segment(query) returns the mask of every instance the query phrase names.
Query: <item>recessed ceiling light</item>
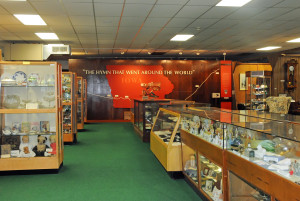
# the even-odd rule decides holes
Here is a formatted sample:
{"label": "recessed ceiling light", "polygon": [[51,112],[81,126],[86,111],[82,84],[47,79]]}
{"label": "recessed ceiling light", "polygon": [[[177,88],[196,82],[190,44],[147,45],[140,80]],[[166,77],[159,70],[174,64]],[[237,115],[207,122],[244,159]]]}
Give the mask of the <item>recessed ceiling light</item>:
{"label": "recessed ceiling light", "polygon": [[38,15],[34,15],[20,14],[14,14],[15,17],[25,25],[46,25],[46,24],[42,18]]}
{"label": "recessed ceiling light", "polygon": [[122,55],[126,53],[124,52],[123,50],[121,53]]}
{"label": "recessed ceiling light", "polygon": [[300,38],[298,38],[291,40],[287,41],[287,42],[292,43],[296,43],[300,42]]}
{"label": "recessed ceiling light", "polygon": [[185,41],[189,39],[195,35],[178,35],[174,36],[171,40],[172,41]]}
{"label": "recessed ceiling light", "polygon": [[148,52],[149,55],[151,55],[151,52]]}
{"label": "recessed ceiling light", "polygon": [[252,0],[223,0],[219,2],[216,6],[220,6],[235,7],[241,7],[245,5],[246,4]]}
{"label": "recessed ceiling light", "polygon": [[257,49],[255,50],[267,51],[268,50],[272,50],[277,49],[282,47],[280,46],[269,46],[265,47]]}
{"label": "recessed ceiling light", "polygon": [[42,39],[57,40],[59,39],[55,33],[35,33],[36,35]]}
{"label": "recessed ceiling light", "polygon": [[179,51],[179,55],[182,55],[184,53],[180,52]]}
{"label": "recessed ceiling light", "polygon": [[198,53],[197,51],[196,55],[200,55],[199,51]]}

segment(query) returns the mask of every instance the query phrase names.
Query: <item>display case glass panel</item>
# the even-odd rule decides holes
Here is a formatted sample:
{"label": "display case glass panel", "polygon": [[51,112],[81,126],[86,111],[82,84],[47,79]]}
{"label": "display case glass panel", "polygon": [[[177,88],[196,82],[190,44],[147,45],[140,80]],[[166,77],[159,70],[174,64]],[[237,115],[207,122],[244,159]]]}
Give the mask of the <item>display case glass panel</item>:
{"label": "display case glass panel", "polygon": [[198,156],[199,159],[200,169],[201,180],[199,181],[201,182],[200,186],[202,191],[211,199],[215,201],[222,201],[223,199],[223,194],[222,173],[222,168],[211,161],[202,155],[200,153]]}
{"label": "display case glass panel", "polygon": [[271,92],[271,72],[269,71],[251,71],[247,72],[246,73],[246,77],[249,87],[247,86],[248,90],[244,91],[246,92],[246,105],[249,105],[251,110],[265,110],[267,109],[266,98],[270,96]]}
{"label": "display case glass panel", "polygon": [[231,172],[229,172],[229,200],[234,201],[271,201],[271,196],[265,193],[261,190],[245,181]]}
{"label": "display case glass panel", "polygon": [[197,163],[198,163],[196,150],[194,150],[190,147],[183,143],[182,144],[182,153],[183,171],[184,175],[197,187],[198,187],[199,180],[198,175],[198,167]]}

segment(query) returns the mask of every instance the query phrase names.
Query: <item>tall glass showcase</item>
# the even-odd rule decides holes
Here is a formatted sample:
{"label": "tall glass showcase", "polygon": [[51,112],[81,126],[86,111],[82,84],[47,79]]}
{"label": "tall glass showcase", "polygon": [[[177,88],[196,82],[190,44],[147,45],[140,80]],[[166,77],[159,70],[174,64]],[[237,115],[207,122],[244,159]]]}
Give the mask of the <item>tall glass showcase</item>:
{"label": "tall glass showcase", "polygon": [[141,138],[143,142],[149,142],[150,140],[150,132],[153,125],[154,120],[159,109],[159,104],[162,103],[170,103],[170,99],[145,99],[147,100],[139,99],[135,99],[134,102],[134,128]]}
{"label": "tall glass showcase", "polygon": [[83,96],[84,98],[83,91],[83,78],[81,76],[77,76],[76,80],[77,96],[77,129],[80,130],[84,128],[84,105]]}
{"label": "tall glass showcase", "polygon": [[63,94],[62,98],[63,108],[63,130],[64,142],[76,143],[77,141],[77,124],[76,117],[77,119],[76,106],[76,102],[75,77],[75,73],[69,72],[63,72],[62,75],[62,90]]}
{"label": "tall glass showcase", "polygon": [[0,70],[1,77],[0,86],[1,93],[0,106],[0,125],[1,129],[0,142],[0,153],[1,157],[0,162],[0,171],[23,170],[52,169],[58,169],[63,161],[62,115],[62,104],[61,99],[62,95],[61,80],[61,65],[55,62],[12,62],[0,61]]}
{"label": "tall glass showcase", "polygon": [[245,90],[246,94],[245,101],[246,99],[246,105],[249,106],[251,110],[261,110],[259,111],[267,110],[266,98],[270,96],[271,94],[271,71],[247,71],[246,74],[246,85],[248,81],[248,85]]}

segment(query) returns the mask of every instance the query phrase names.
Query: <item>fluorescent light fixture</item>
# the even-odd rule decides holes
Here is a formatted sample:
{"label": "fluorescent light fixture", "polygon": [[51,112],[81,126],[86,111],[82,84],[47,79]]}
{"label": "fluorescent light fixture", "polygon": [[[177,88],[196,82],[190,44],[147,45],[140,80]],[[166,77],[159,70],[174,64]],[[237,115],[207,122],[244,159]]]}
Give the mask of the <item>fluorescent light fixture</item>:
{"label": "fluorescent light fixture", "polygon": [[34,15],[20,14],[14,14],[15,17],[21,22],[25,25],[46,25],[46,24],[42,18],[38,15]]}
{"label": "fluorescent light fixture", "polygon": [[246,4],[252,0],[223,0],[219,2],[216,6],[220,6],[233,7],[241,7],[245,5]]}
{"label": "fluorescent light fixture", "polygon": [[55,33],[35,33],[36,35],[42,39],[57,40],[59,39]]}
{"label": "fluorescent light fixture", "polygon": [[255,50],[265,51],[277,49],[282,47],[280,46],[268,46],[266,47],[265,47],[257,49]]}
{"label": "fluorescent light fixture", "polygon": [[296,43],[300,42],[300,38],[298,38],[291,40],[287,41],[287,42],[292,43]]}
{"label": "fluorescent light fixture", "polygon": [[171,40],[172,41],[185,41],[189,39],[195,35],[178,35],[174,36]]}

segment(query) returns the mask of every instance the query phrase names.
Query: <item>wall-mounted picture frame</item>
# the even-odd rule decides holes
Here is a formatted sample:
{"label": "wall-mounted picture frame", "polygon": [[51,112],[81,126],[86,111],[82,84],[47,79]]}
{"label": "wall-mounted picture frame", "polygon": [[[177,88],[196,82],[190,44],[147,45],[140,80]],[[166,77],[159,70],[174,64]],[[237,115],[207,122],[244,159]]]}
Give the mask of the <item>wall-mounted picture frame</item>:
{"label": "wall-mounted picture frame", "polygon": [[246,78],[246,74],[244,73],[240,73],[240,90],[248,90],[248,79]]}

